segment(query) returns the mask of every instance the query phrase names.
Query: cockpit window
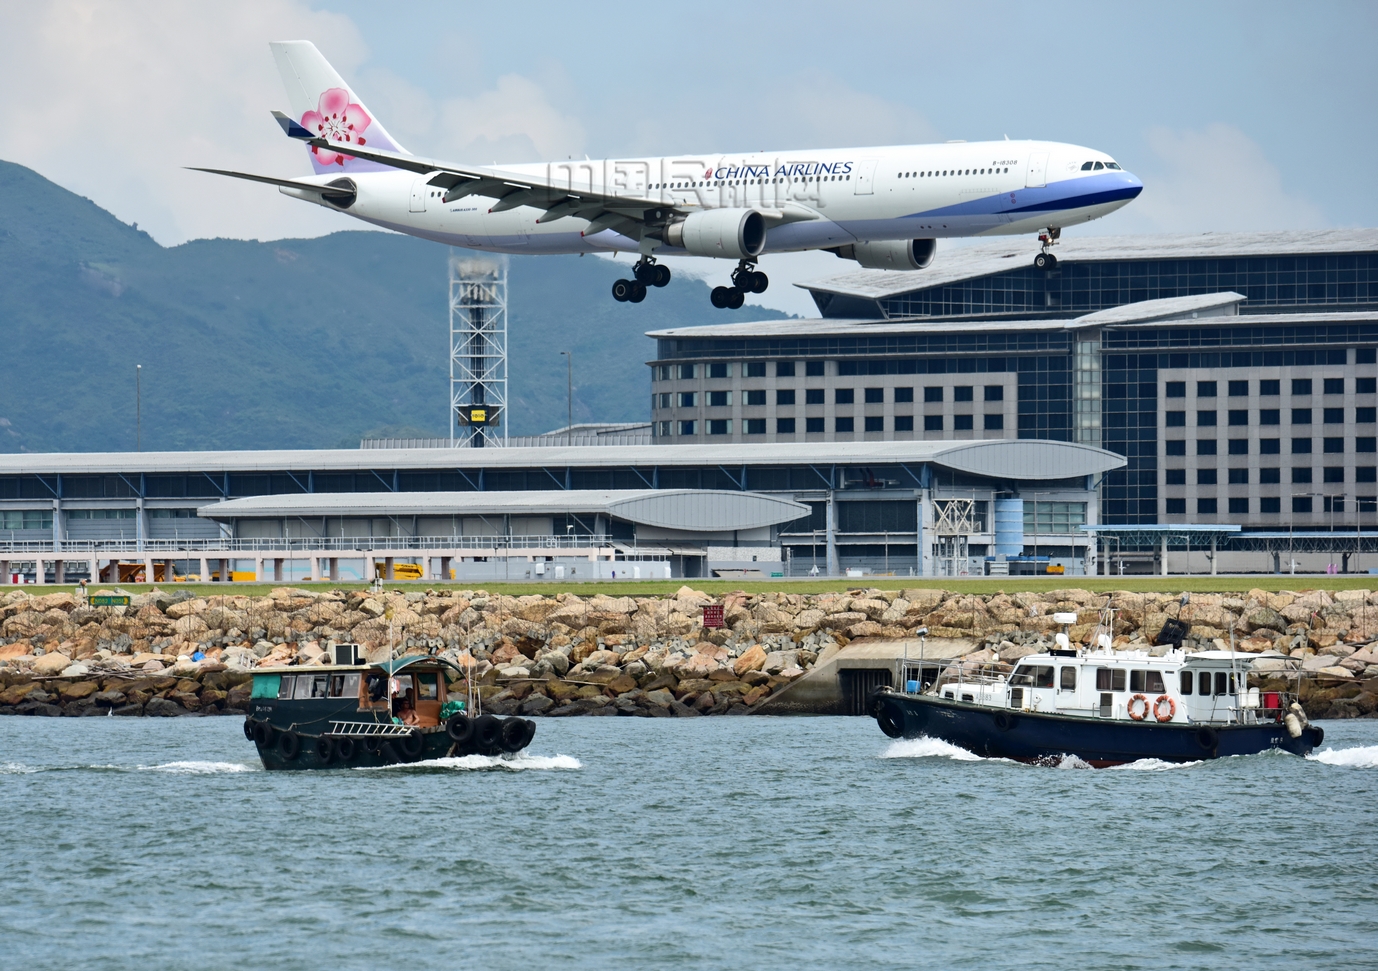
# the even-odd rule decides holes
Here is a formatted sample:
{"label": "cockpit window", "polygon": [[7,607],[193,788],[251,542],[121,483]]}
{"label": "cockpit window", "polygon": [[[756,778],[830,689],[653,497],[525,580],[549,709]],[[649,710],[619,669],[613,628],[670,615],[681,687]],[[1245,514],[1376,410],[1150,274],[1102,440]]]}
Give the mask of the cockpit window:
{"label": "cockpit window", "polygon": [[1100,162],[1098,161],[1094,163],[1093,170],[1102,170],[1105,166]]}
{"label": "cockpit window", "polygon": [[1093,165],[1093,161],[1086,161],[1081,167],[1081,171],[1088,171],[1092,169]]}
{"label": "cockpit window", "polygon": [[1118,164],[1112,161],[1107,161],[1105,165],[1107,169],[1116,170],[1120,170],[1121,168]]}

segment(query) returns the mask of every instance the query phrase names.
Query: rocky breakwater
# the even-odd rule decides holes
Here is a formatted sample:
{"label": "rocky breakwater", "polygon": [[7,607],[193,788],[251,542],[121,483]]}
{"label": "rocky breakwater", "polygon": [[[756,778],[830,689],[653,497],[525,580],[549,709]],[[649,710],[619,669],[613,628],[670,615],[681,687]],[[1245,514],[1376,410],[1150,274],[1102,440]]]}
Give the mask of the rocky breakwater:
{"label": "rocky breakwater", "polygon": [[[0,713],[73,714],[243,713],[248,703],[250,673],[259,666],[328,664],[330,643],[362,643],[372,661],[416,652],[446,656],[465,675],[451,690],[477,689],[489,710],[501,714],[682,716],[748,713],[852,642],[910,638],[923,626],[935,637],[969,639],[974,648],[965,661],[1009,665],[1020,657],[1052,646],[1056,612],[1075,612],[1072,641],[1088,644],[1106,602],[1115,607],[1114,647],[1149,650],[1166,620],[1179,618],[1192,626],[1183,646],[1188,651],[1228,648],[1231,629],[1242,653],[1273,652],[1260,664],[1281,666],[1280,655],[1299,658],[1308,676],[1301,693],[1312,717],[1372,716],[1378,707],[1378,595],[1364,590],[1196,595],[1183,607],[1175,594],[1097,593],[1075,589],[977,596],[933,588],[816,594],[734,593],[716,597],[683,586],[675,595],[650,597],[512,596],[478,590],[386,592],[275,589],[267,596],[196,596],[185,589],[137,594],[128,607],[89,607],[67,592],[35,597],[19,589],[0,597]],[[725,627],[703,628],[703,606],[722,604]]]}

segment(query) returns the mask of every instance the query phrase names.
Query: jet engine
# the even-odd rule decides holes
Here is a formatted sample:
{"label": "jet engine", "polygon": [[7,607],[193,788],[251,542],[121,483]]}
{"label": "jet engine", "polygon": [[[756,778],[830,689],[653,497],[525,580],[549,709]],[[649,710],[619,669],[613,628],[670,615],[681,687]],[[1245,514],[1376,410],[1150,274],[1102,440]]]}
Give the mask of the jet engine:
{"label": "jet engine", "polygon": [[854,260],[865,268],[909,271],[923,269],[930,265],[936,252],[936,239],[916,239],[891,241],[861,242],[841,246],[831,250],[841,258]]}
{"label": "jet engine", "polygon": [[728,208],[694,212],[682,220],[666,226],[664,237],[666,244],[684,248],[690,255],[739,259],[753,259],[760,255],[766,243],[766,220],[756,210]]}

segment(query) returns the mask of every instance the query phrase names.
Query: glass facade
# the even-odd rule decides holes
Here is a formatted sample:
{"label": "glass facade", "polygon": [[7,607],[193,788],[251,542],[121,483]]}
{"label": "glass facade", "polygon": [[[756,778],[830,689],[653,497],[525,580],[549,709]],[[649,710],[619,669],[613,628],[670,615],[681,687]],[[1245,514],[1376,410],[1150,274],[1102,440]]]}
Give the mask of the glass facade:
{"label": "glass facade", "polygon": [[[1044,271],[1028,266],[947,285],[917,290],[879,301],[883,313],[890,317],[991,315],[1016,315],[1025,317],[1078,315],[1146,300],[1233,291],[1246,295],[1245,313],[1353,309],[1378,306],[1378,252],[1303,256],[1256,256],[1206,259],[1118,260],[1062,261],[1054,271]],[[822,315],[829,316],[829,303],[846,310],[840,302],[820,300]]]}

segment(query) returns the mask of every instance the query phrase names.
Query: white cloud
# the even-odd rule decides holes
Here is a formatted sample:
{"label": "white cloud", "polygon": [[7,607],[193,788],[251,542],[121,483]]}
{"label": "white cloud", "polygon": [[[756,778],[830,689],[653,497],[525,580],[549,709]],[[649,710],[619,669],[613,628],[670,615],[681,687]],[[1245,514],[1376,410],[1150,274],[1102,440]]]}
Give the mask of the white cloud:
{"label": "white cloud", "polygon": [[1237,127],[1217,122],[1199,131],[1177,131],[1158,126],[1145,134],[1153,158],[1134,170],[1146,184],[1142,196],[1119,214],[1094,227],[1101,232],[1215,232],[1322,228],[1328,223],[1320,208],[1303,196],[1287,191],[1280,173],[1257,144]]}

